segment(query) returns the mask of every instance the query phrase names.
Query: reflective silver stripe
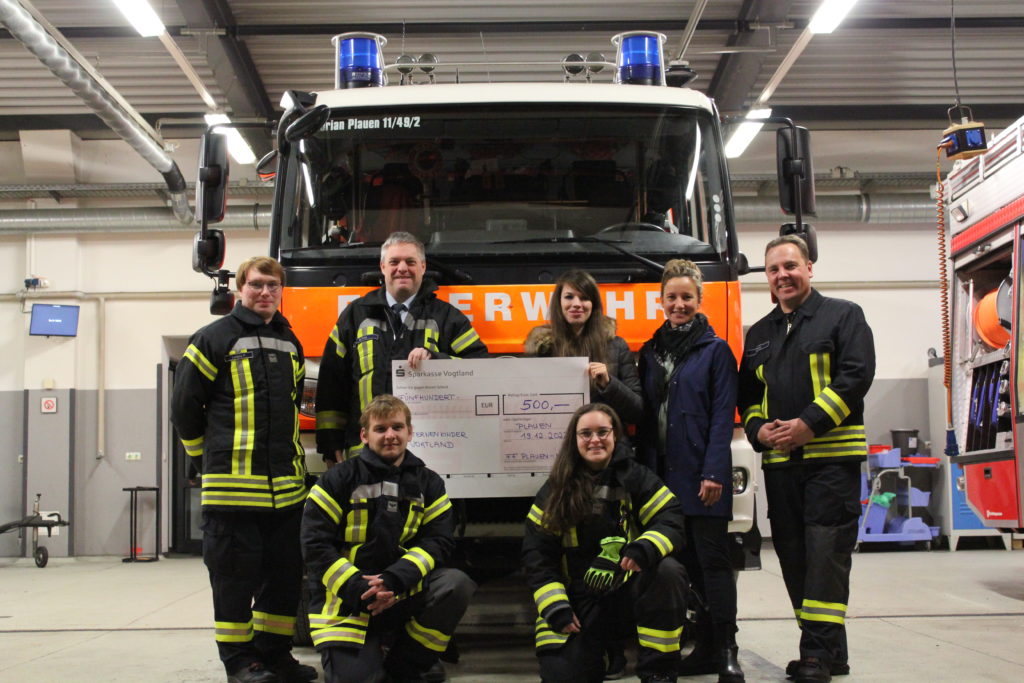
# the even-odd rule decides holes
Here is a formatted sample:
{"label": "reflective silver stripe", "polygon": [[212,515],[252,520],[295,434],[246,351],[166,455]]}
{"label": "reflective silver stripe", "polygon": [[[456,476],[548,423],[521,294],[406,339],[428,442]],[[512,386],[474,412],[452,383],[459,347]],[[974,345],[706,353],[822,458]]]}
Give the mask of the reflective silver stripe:
{"label": "reflective silver stripe", "polygon": [[231,350],[232,353],[244,350],[250,350],[262,348],[285,352],[294,354],[298,354],[298,349],[291,341],[269,337],[253,337],[243,337],[236,340]]}
{"label": "reflective silver stripe", "polygon": [[626,496],[624,488],[620,487],[612,487],[605,485],[603,485],[596,488],[594,492],[594,497],[597,499],[612,501],[625,500]]}
{"label": "reflective silver stripe", "polygon": [[[366,500],[378,498],[382,495],[390,496],[395,498],[399,497],[399,488],[397,482],[392,482],[386,481],[373,484],[367,484],[361,485],[352,490],[351,500]],[[403,500],[409,500],[423,503],[423,495],[413,497],[409,496],[404,497]]]}

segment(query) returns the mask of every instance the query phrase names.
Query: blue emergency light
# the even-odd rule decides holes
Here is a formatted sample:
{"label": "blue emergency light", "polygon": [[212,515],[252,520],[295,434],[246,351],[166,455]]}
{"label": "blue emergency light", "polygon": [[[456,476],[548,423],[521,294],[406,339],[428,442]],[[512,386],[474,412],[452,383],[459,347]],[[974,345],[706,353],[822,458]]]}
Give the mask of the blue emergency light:
{"label": "blue emergency light", "polygon": [[665,34],[643,31],[621,33],[612,38],[612,42],[617,48],[617,82],[630,84],[649,85],[665,85],[662,47],[666,39]]}
{"label": "blue emergency light", "polygon": [[333,36],[332,41],[336,51],[337,69],[335,77],[335,88],[379,87],[385,85],[382,50],[387,41],[385,37],[372,33],[350,32]]}

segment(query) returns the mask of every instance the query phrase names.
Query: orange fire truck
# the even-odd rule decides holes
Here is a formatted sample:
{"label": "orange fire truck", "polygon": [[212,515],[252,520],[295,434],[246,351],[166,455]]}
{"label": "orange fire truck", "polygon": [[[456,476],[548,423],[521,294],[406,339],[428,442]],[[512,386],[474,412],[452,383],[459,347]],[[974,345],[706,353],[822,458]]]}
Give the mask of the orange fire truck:
{"label": "orange fire truck", "polygon": [[[370,34],[344,34],[335,38],[337,65],[335,89],[314,93],[287,92],[277,131],[277,150],[259,166],[276,174],[269,253],[281,261],[288,276],[282,306],[308,355],[306,420],[312,417],[319,354],[342,307],[380,284],[380,245],[391,232],[413,232],[426,246],[427,276],[439,284],[439,296],[465,312],[493,354],[519,354],[528,331],[544,320],[554,278],[570,267],[586,268],[600,283],[605,311],[617,321],[618,332],[635,351],[663,320],[658,287],[664,261],[682,256],[698,263],[706,278],[703,310],[739,358],[742,341],[739,276],[750,270],[738,244],[720,121],[712,101],[684,85],[686,69],[665,63],[661,34],[633,33],[615,36],[616,62],[571,57],[563,65],[567,75],[546,83],[440,83],[443,63],[403,56],[388,67],[381,54],[384,38]],[[223,215],[227,161],[217,135],[205,136],[197,206],[205,221],[196,239],[195,267],[220,281],[213,297],[223,310],[229,272],[220,269],[224,235],[205,224]],[[780,202],[797,220],[783,230],[814,235],[800,220],[801,211],[814,211],[807,133],[787,122],[780,130]],[[748,531],[752,526],[758,460],[738,429],[734,452],[734,531]],[[506,496],[507,476],[474,481],[473,494],[465,503],[467,519],[521,524],[526,508],[491,503]],[[595,72],[612,73],[611,82],[596,82]],[[573,71],[586,74],[586,82],[569,82]],[[529,473],[536,489],[546,472]],[[403,84],[384,87],[389,75]]]}

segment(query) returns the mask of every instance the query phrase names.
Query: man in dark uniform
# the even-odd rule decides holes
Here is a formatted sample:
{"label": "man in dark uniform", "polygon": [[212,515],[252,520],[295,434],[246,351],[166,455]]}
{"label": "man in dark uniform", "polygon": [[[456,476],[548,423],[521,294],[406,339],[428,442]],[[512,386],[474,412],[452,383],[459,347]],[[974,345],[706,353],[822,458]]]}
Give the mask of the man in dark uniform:
{"label": "man in dark uniform", "polygon": [[307,496],[305,453],[298,436],[298,407],[301,400],[305,372],[302,348],[286,319],[278,312],[284,276],[280,263],[268,257],[254,257],[240,264],[236,277],[240,299],[230,314],[196,331],[176,370],[170,417],[202,481],[203,558],[209,572],[213,594],[216,643],[230,683],[302,682],[317,678],[317,671],[296,661],[290,653],[301,585],[302,567],[299,538],[302,504]]}
{"label": "man in dark uniform", "polygon": [[412,234],[396,231],[382,244],[380,265],[385,285],[352,302],[342,312],[328,339],[322,358],[317,385],[317,448],[329,465],[342,460],[347,449],[358,450],[360,443],[358,418],[374,396],[391,392],[391,360],[407,360],[414,369],[426,358],[478,358],[487,356],[487,349],[464,314],[448,303],[437,298],[434,284],[423,284],[426,263],[423,245]]}
{"label": "man in dark uniform", "polygon": [[785,235],[770,242],[766,249],[766,275],[777,307],[748,330],[740,372],[739,405],[746,434],[754,449],[761,453],[773,540],[786,586],[801,629],[800,659],[789,663],[786,673],[798,681],[824,681],[849,672],[845,627],[852,553],[857,539],[861,464],[867,453],[862,401],[871,384],[875,368],[873,338],[860,307],[849,301],[825,297],[809,286],[813,271],[805,242],[798,237]]}
{"label": "man in dark uniform", "polygon": [[[362,447],[355,456],[329,469],[311,490],[302,521],[302,547],[309,574],[311,636],[322,658],[327,683],[359,683],[376,680],[384,670],[392,681],[404,683],[427,680],[427,673],[436,668],[476,586],[462,571],[443,567],[454,547],[454,517],[442,478],[405,448],[412,436],[411,414],[405,403],[391,395],[379,395],[370,402],[360,419]],[[391,643],[385,659],[381,645]]]}

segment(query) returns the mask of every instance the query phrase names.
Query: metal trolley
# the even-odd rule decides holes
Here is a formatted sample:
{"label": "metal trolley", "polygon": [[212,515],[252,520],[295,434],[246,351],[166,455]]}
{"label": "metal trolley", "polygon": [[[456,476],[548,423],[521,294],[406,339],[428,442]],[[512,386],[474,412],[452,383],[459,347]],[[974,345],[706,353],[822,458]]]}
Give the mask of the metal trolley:
{"label": "metal trolley", "polygon": [[40,515],[40,504],[41,494],[37,493],[34,501],[32,514],[16,521],[0,525],[0,534],[16,530],[19,530],[19,537],[24,533],[23,529],[31,529],[32,547],[32,555],[38,568],[44,568],[48,561],[48,550],[43,546],[39,545],[39,537],[40,529],[46,529],[47,536],[51,536],[53,527],[68,526],[69,522],[63,519],[59,513],[54,513],[56,518],[45,518]]}

